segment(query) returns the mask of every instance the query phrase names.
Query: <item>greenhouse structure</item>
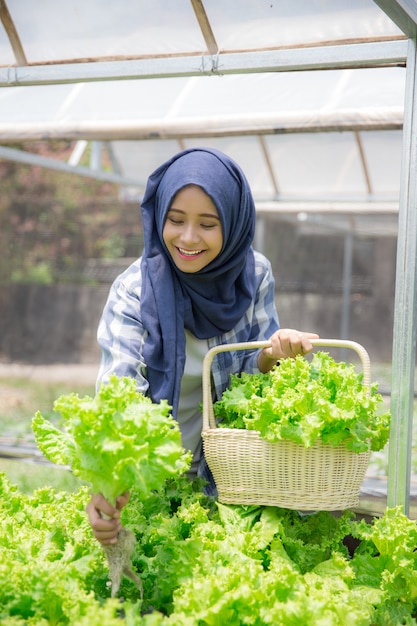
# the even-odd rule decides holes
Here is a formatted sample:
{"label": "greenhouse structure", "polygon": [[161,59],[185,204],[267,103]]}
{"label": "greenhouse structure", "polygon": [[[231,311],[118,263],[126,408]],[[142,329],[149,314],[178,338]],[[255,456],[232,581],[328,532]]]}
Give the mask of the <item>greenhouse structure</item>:
{"label": "greenhouse structure", "polygon": [[[307,228],[318,224],[343,235],[345,244],[344,306],[341,317],[341,336],[349,333],[349,265],[352,233],[397,236],[394,318],[392,331],[391,432],[390,436],[387,504],[410,512],[411,436],[413,421],[414,383],[416,351],[417,217],[417,3],[413,0],[157,0],[121,0],[112,3],[72,0],[66,2],[18,0],[0,0],[0,158],[117,183],[124,197],[139,202],[148,176],[153,169],[180,149],[204,144],[219,148],[237,160],[248,177],[255,198],[258,221],[255,244],[262,250],[266,217]],[[19,141],[66,139],[75,143],[70,159],[66,162],[14,148]],[[90,153],[89,168],[79,163],[88,146]],[[113,168],[103,168],[103,152],[109,156]]]}

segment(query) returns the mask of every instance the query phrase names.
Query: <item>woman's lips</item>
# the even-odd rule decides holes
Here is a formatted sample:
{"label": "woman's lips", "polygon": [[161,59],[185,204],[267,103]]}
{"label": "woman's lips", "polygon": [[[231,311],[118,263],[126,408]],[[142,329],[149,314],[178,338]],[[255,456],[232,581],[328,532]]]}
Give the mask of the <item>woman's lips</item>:
{"label": "woman's lips", "polygon": [[177,247],[177,249],[179,253],[183,258],[187,258],[187,259],[191,258],[195,258],[200,255],[205,251],[203,250],[188,250]]}

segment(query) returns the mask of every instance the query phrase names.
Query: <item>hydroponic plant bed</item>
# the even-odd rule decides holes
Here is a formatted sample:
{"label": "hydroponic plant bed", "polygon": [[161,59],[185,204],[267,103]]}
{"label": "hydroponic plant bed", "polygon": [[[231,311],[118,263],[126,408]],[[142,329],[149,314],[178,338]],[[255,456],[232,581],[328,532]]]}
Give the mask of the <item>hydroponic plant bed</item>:
{"label": "hydroponic plant bed", "polygon": [[[89,495],[86,487],[73,494],[46,488],[35,491],[33,495],[22,494],[3,474],[0,478],[0,514],[3,522],[0,540],[0,623],[5,626],[42,626],[64,624],[87,626],[155,625],[174,626],[245,625],[304,626],[416,624],[417,600],[417,525],[395,508],[368,523],[347,510],[338,517],[328,512],[301,515],[295,511],[269,507],[222,505],[204,496],[198,486],[183,478],[168,481],[161,490],[144,499],[133,493],[129,505],[123,510],[123,523],[133,530],[138,540],[132,562],[143,583],[144,595],[141,601],[136,587],[127,579],[123,579],[118,598],[110,598],[108,570],[101,548],[92,535],[85,512]],[[354,542],[359,546],[350,554],[347,545]]]}
{"label": "hydroponic plant bed", "polygon": [[181,475],[166,480],[149,492],[133,488],[129,504],[122,512],[122,524],[133,532],[137,540],[130,564],[143,584],[143,596],[129,579],[123,578],[116,597],[112,599],[108,565],[103,550],[93,537],[85,511],[90,489],[87,485],[71,493],[46,486],[26,495],[0,473],[0,514],[2,521],[0,540],[0,622],[3,626],[94,625],[165,626],[233,626],[273,624],[277,626],[381,626],[417,624],[417,531],[416,524],[397,509],[384,510],[382,517],[364,518],[352,512],[301,514],[296,511],[274,507],[225,505],[203,495],[202,484],[190,482]]}

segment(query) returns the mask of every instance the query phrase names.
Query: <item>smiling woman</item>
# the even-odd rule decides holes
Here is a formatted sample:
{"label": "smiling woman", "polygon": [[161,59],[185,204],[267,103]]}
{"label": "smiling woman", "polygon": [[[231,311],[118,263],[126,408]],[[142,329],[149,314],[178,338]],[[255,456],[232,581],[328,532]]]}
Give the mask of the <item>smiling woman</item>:
{"label": "smiling woman", "polygon": [[[269,339],[268,348],[219,353],[213,372],[213,393],[219,399],[229,383],[231,374],[268,372],[279,359],[309,352],[312,348],[311,339],[318,335],[291,330],[280,330],[276,311],[274,282],[269,261],[252,248],[255,225],[255,205],[247,179],[238,165],[224,153],[211,148],[196,148],[182,151],[163,164],[150,176],[141,206],[145,248],[143,255],[114,282],[97,332],[102,353],[98,383],[107,382],[113,374],[135,378],[138,390],[156,402],[167,400],[180,427],[183,447],[192,452],[191,478],[199,476],[207,480],[206,492],[216,494],[216,487],[205,461],[201,441],[202,361],[209,348],[216,345]],[[97,538],[106,544],[117,542],[119,512],[98,496],[93,498],[88,509],[91,523]],[[125,504],[124,499],[118,502],[119,508]],[[112,519],[103,519],[103,512]]]}
{"label": "smiling woman", "polygon": [[179,270],[186,272],[195,272],[204,268],[220,254],[223,243],[222,229],[220,219],[215,205],[209,196],[198,186],[190,185],[180,190],[175,197],[169,210],[163,230],[163,240],[172,259]]}

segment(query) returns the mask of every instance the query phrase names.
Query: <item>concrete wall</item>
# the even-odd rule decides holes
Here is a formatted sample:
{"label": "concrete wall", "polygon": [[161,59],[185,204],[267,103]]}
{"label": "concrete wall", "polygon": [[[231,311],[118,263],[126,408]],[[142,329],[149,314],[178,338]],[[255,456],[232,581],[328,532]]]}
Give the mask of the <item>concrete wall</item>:
{"label": "concrete wall", "polygon": [[[369,352],[371,361],[391,363],[392,354],[395,284],[395,266],[396,244],[394,239],[382,238],[375,241],[373,248],[373,269],[372,288],[369,293],[352,292],[350,302],[348,339],[361,343]],[[319,333],[321,337],[332,338],[341,338],[342,294],[328,293],[278,293],[276,299],[281,327],[293,327]]]}
{"label": "concrete wall", "polygon": [[[60,285],[54,286],[32,285],[19,285],[3,286],[0,298],[1,331],[0,336],[0,360],[40,364],[63,363],[98,363],[99,352],[96,342],[97,325],[107,296],[109,286],[104,284],[99,286]],[[351,298],[349,338],[362,344],[370,352],[371,360],[390,363],[392,346],[393,299],[387,295],[382,287],[370,295],[353,294]],[[327,338],[339,338],[342,306],[341,294],[329,294],[324,297],[320,294],[278,292],[276,299],[281,326],[314,331]],[[380,270],[384,271],[382,263]]]}
{"label": "concrete wall", "polygon": [[97,287],[73,285],[60,285],[50,286],[30,284],[31,285],[18,285],[2,286],[0,301],[1,328],[0,341],[0,354],[3,360],[28,362],[36,364],[65,363],[92,363],[98,360],[99,353],[96,341],[96,329],[108,291],[107,285]]}

